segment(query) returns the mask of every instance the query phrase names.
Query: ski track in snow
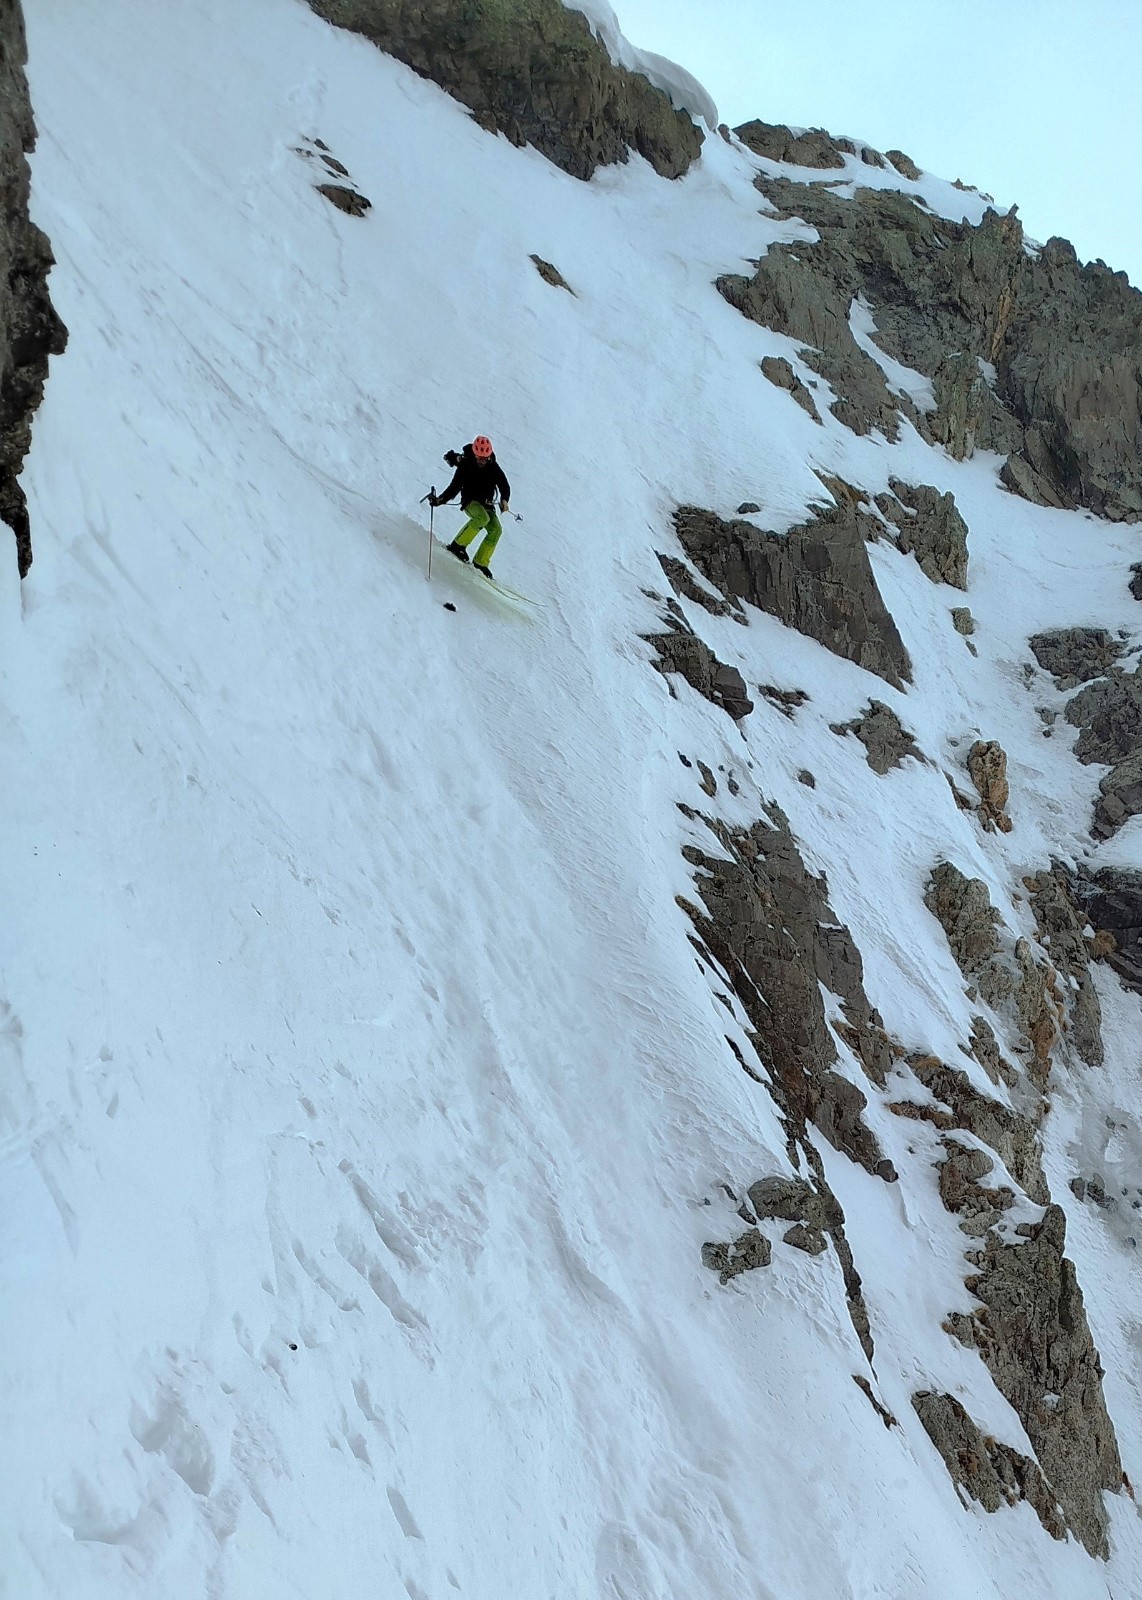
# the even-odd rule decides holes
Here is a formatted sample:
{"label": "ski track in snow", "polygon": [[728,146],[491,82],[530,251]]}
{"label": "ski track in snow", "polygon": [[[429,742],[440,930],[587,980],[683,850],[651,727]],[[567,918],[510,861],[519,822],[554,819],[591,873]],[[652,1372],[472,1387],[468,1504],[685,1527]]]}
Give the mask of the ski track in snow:
{"label": "ski track in snow", "polygon": [[[714,137],[688,178],[668,185],[637,159],[584,185],[478,128],[436,88],[290,0],[194,0],[163,14],[137,0],[29,8],[30,76],[39,128],[33,207],[58,256],[51,289],[72,341],[53,369],[27,469],[37,560],[23,590],[3,563],[4,877],[15,908],[2,959],[4,1419],[20,1453],[8,1478],[0,1571],[21,1598],[329,1596],[849,1597],[867,1600],[1129,1597],[1142,1553],[1133,1505],[1113,1499],[1111,1567],[1046,1538],[1031,1511],[963,1509],[908,1400],[917,1387],[946,1387],[1003,1440],[1028,1448],[1015,1415],[939,1321],[967,1304],[960,1232],[939,1203],[923,1131],[870,1102],[870,1119],[905,1178],[892,1190],[825,1151],[865,1285],[878,1352],[873,1386],[901,1423],[887,1432],[851,1379],[865,1372],[832,1254],[816,1262],[776,1244],[772,1267],[720,1290],[698,1253],[738,1225],[724,1190],[788,1168],[777,1114],[723,1042],[748,1043],[695,961],[674,896],[693,892],[680,844],[714,845],[676,806],[706,804],[678,751],[740,782],[713,807],[736,823],[777,799],[863,954],[869,997],[902,1040],[955,1060],[973,1009],[920,891],[933,861],[946,852],[1026,931],[1017,879],[1054,852],[1079,856],[1098,771],[1074,763],[1063,726],[1044,741],[1033,705],[1062,703],[1044,678],[1025,690],[1026,633],[1051,624],[1137,625],[1122,577],[1138,536],[1001,495],[992,459],[955,464],[910,434],[896,448],[813,423],[759,374],[760,357],[792,346],[741,319],[711,287],[783,235],[750,185],[762,162]],[[791,723],[761,700],[744,730],[649,665],[672,504],[760,502],[765,526],[792,526],[821,492],[815,465],[879,491],[892,473],[953,490],[970,527],[977,661],[947,620],[959,597],[883,546],[872,559],[917,671],[903,696],[766,617],[701,620],[702,634],[748,681],[808,687],[813,698]],[[1065,1189],[1080,1149],[1106,1159],[1105,1106],[1127,1119],[1113,1157],[1138,1180],[1138,1001],[1104,982],[1110,1065],[1060,1085],[1048,1160],[1072,1235],[1127,1470],[1142,1482],[1137,1258]],[[446,472],[439,455],[481,429],[492,435],[516,492],[495,568],[547,607],[517,616],[436,561],[430,586],[420,496]],[[1016,832],[992,837],[952,808],[943,773],[981,732],[1009,751]],[[872,694],[894,705],[934,761],[878,779],[828,722],[853,716]],[[316,194],[305,139],[322,138],[375,206],[365,221],[345,218]],[[576,297],[540,281],[530,251],[556,262]],[[930,203],[976,203],[926,178]]]}

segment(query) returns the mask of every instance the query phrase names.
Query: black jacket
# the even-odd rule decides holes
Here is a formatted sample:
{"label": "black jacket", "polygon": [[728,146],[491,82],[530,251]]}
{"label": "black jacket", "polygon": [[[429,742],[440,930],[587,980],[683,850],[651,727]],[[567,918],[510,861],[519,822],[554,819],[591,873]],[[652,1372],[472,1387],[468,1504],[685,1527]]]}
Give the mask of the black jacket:
{"label": "black jacket", "polygon": [[459,494],[459,501],[462,507],[474,501],[491,511],[495,509],[495,497],[498,491],[501,505],[509,501],[511,492],[509,482],[497,462],[494,453],[487,462],[479,462],[474,455],[470,444],[465,446],[462,458],[447,489],[437,497],[437,504],[444,504]]}

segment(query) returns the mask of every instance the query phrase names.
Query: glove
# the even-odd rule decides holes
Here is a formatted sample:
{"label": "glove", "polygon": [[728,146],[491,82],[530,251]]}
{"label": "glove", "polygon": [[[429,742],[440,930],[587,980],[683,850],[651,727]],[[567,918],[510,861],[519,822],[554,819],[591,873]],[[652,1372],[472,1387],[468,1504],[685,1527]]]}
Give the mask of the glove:
{"label": "glove", "polygon": [[439,497],[435,492],[430,492],[427,498],[430,505],[435,508],[441,503]]}
{"label": "glove", "polygon": [[510,513],[510,509],[508,501],[504,500],[501,500],[501,512],[506,515]]}

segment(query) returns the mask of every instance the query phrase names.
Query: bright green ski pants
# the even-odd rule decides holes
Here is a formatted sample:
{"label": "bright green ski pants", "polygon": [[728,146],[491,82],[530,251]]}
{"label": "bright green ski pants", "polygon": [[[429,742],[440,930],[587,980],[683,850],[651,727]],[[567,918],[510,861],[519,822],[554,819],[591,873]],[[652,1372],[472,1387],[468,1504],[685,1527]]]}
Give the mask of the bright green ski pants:
{"label": "bright green ski pants", "polygon": [[496,513],[474,500],[464,507],[468,520],[457,535],[455,542],[465,548],[475,539],[478,533],[483,532],[484,537],[474,558],[474,565],[486,568],[490,566],[492,556],[502,532],[502,526]]}

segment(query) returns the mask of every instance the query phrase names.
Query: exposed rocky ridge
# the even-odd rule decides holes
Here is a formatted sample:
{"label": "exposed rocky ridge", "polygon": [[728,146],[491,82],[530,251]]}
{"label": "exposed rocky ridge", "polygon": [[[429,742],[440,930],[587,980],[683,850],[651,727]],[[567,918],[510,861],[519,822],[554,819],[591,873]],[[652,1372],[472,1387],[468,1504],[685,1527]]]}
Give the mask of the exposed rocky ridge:
{"label": "exposed rocky ridge", "polygon": [[883,1026],[864,993],[862,961],[847,929],[839,924],[828,903],[826,882],[807,871],[783,813],[775,806],[749,830],[735,829],[683,807],[684,814],[706,825],[726,855],[710,856],[693,846],[683,852],[698,872],[695,882],[703,907],[680,901],[693,925],[700,954],[733,989],[753,1029],[751,1040],[785,1125],[791,1162],[809,1169],[813,1182],[782,1180],[784,1190],[755,1185],[760,1216],[781,1216],[808,1229],[800,1248],[816,1249],[816,1233],[827,1233],[841,1266],[850,1316],[863,1348],[871,1360],[873,1343],[859,1275],[844,1233],[843,1214],[826,1181],[822,1162],[807,1132],[810,1123],[836,1148],[877,1176],[895,1182],[897,1174],[862,1116],[867,1102],[863,1092],[834,1069],[839,1056],[821,996],[821,985],[840,998],[844,1015],[843,1036],[872,1082],[883,1087],[893,1054]]}
{"label": "exposed rocky ridge", "polygon": [[[823,186],[760,175],[755,184],[781,217],[800,218],[818,230],[819,241],[774,245],[751,276],[727,275],[717,281],[722,294],[749,318],[803,342],[803,358],[826,378],[838,397],[833,412],[859,434],[877,428],[894,441],[902,415],[924,436],[963,459],[980,446],[1008,455],[1004,478],[1012,490],[1044,504],[1067,508],[1083,506],[1114,521],[1142,518],[1142,295],[1100,263],[1082,267],[1067,241],[1052,239],[1038,254],[1029,254],[1017,216],[987,212],[978,226],[938,218],[901,192],[861,188],[850,201]],[[887,354],[932,380],[937,406],[930,414],[890,388],[880,367],[858,344],[849,325],[850,306],[862,295],[877,322],[876,342]]]}
{"label": "exposed rocky ridge", "polygon": [[1009,1013],[1023,1037],[1033,1080],[1040,1089],[1045,1088],[1051,1070],[1051,1052],[1066,1027],[1066,1009],[1053,968],[1036,960],[1029,940],[1016,937],[1010,954],[1000,936],[1001,918],[991,903],[983,880],[968,878],[950,863],[942,861],[933,871],[923,901],[944,928],[955,960],[968,981],[991,1007]]}
{"label": "exposed rocky ridge", "polygon": [[1104,1402],[1101,1364],[1092,1340],[1073,1264],[1064,1256],[1065,1220],[1062,1210],[1052,1204],[1039,1224],[1026,1226],[1026,1243],[1006,1244],[993,1232],[971,1259],[979,1270],[966,1284],[983,1305],[971,1314],[955,1314],[948,1319],[949,1329],[965,1344],[979,1350],[998,1388],[1019,1416],[1070,1528],[1093,1555],[1107,1556],[1107,1517],[1101,1494],[1122,1488],[1123,1474],[1116,1439]]}
{"label": "exposed rocky ridge", "polygon": [[1073,750],[1078,760],[1084,764],[1105,763],[1113,770],[1100,780],[1100,794],[1095,803],[1091,831],[1096,838],[1110,838],[1129,817],[1142,812],[1142,662],[1131,673],[1110,665],[1103,676],[1087,683],[1067,704],[1065,714],[1067,721],[1081,730]]}
{"label": "exposed rocky ridge", "polygon": [[531,144],[570,175],[588,180],[600,166],[626,161],[632,148],[665,177],[680,177],[699,155],[704,136],[689,116],[674,109],[668,96],[641,75],[616,66],[582,14],[553,0],[322,0],[308,0],[313,10],[330,22],[360,34],[442,88],[471,109],[480,126],[505,135],[516,145]]}
{"label": "exposed rocky ridge", "polygon": [[923,1391],[912,1396],[912,1403],[925,1429],[943,1459],[954,1482],[989,1512],[997,1512],[1003,1504],[1013,1505],[1024,1499],[1032,1506],[1046,1531],[1058,1540],[1066,1537],[1066,1522],[1047,1481],[1037,1463],[982,1433],[960,1402],[950,1395]]}
{"label": "exposed rocky ridge", "polygon": [[1081,867],[1075,874],[1068,874],[1068,885],[1074,902],[1093,925],[1096,937],[1090,943],[1090,956],[1103,958],[1128,988],[1142,994],[1142,872],[1114,867],[1104,868],[1094,871]]}
{"label": "exposed rocky ridge", "polygon": [[664,675],[676,672],[709,701],[724,710],[736,721],[744,719],[755,707],[748,695],[745,683],[738,669],[723,663],[678,613],[668,612],[666,619],[670,625],[668,632],[644,636],[658,654],[655,664]]}
{"label": "exposed rocky ridge", "polygon": [[761,368],[764,376],[774,385],[787,391],[799,406],[804,410],[820,425],[821,419],[812,392],[800,379],[789,361],[784,358],[768,356],[761,361]]}
{"label": "exposed rocky ridge", "polygon": [[1074,627],[1044,631],[1032,636],[1028,642],[1039,666],[1056,678],[1059,688],[1067,690],[1105,675],[1123,653],[1123,646],[1106,629],[1097,627]]}
{"label": "exposed rocky ridge", "polygon": [[967,758],[967,768],[980,799],[978,813],[986,830],[992,831],[1011,832],[1013,824],[1006,810],[1010,797],[1006,755],[998,742],[978,740],[970,747]]}
{"label": "exposed rocky ridge", "polygon": [[15,533],[19,574],[25,576],[32,562],[31,533],[25,495],[18,479],[31,441],[32,420],[42,398],[50,355],[63,353],[67,332],[51,303],[46,282],[53,258],[48,238],[29,218],[30,170],[26,155],[34,148],[36,133],[24,68],[27,57],[22,8],[17,0],[0,2],[0,515]]}
{"label": "exposed rocky ridge", "polygon": [[929,486],[912,486],[895,477],[890,479],[890,493],[880,494],[876,500],[877,506],[897,530],[897,546],[906,554],[914,554],[921,568],[931,580],[966,590],[968,569],[967,526],[956,506],[954,496]]}
{"label": "exposed rocky ridge", "polygon": [[873,699],[860,717],[843,724],[830,724],[831,731],[840,735],[852,733],[865,746],[867,764],[879,775],[884,776],[894,767],[901,765],[907,756],[920,761],[925,760],[911,733],[905,728],[895,712],[880,701]]}
{"label": "exposed rocky ridge", "polygon": [[818,508],[811,520],[783,535],[765,531],[744,520],[725,521],[712,512],[685,506],[675,512],[675,528],[685,553],[708,583],[721,592],[745,620],[740,602],[747,601],[821,643],[835,653],[870,670],[898,688],[911,676],[911,663],[897,629],[878,590],[865,546],[868,526],[875,520],[846,500],[827,508]]}
{"label": "exposed rocky ridge", "polygon": [[1057,861],[1049,871],[1024,879],[1039,932],[1040,943],[1049,948],[1052,964],[1070,983],[1068,1014],[1070,1035],[1082,1060],[1090,1066],[1101,1066],[1104,1060],[1101,1005],[1090,974],[1093,941],[1086,938],[1087,912],[1080,909],[1073,891],[1071,875]]}

